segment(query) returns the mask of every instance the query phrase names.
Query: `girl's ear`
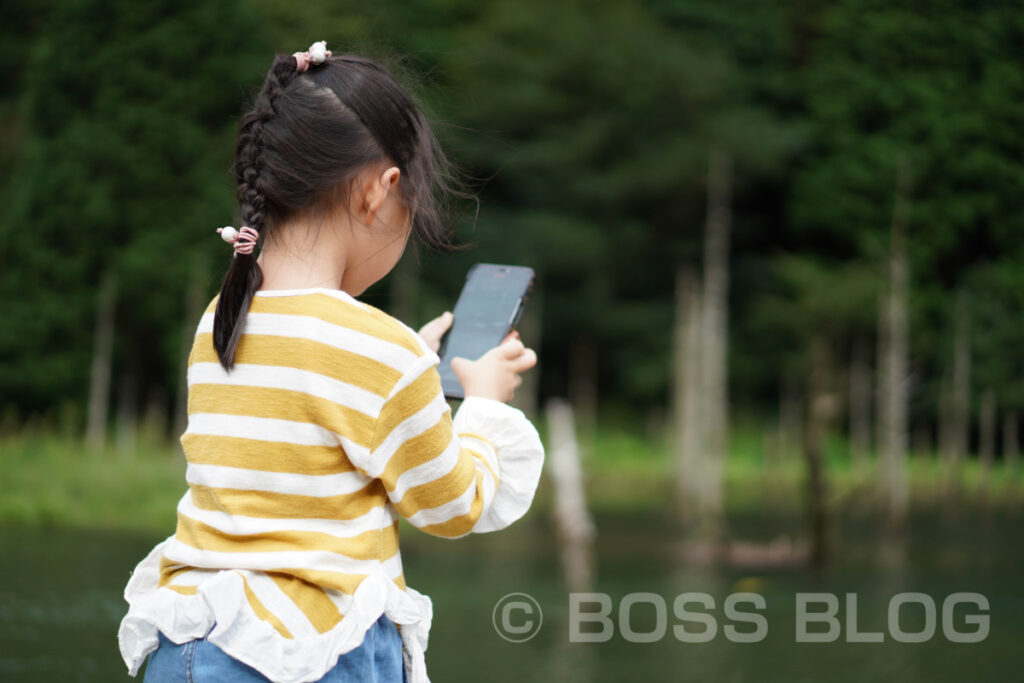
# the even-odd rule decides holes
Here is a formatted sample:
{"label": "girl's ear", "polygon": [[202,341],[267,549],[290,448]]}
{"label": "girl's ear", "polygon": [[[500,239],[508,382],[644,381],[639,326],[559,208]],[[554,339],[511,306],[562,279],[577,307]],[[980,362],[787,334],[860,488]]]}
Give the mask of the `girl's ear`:
{"label": "girl's ear", "polygon": [[362,195],[364,200],[362,208],[365,213],[365,225],[372,225],[378,213],[389,193],[397,186],[400,176],[400,170],[396,167],[392,166],[384,169],[383,172],[373,171],[367,174],[367,178]]}

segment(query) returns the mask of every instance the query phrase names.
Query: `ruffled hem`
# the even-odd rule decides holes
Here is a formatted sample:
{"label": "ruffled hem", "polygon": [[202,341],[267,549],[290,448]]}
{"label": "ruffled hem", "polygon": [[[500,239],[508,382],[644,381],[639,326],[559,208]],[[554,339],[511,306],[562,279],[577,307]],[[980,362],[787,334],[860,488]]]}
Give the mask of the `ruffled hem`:
{"label": "ruffled hem", "polygon": [[480,518],[472,531],[482,533],[499,530],[508,526],[523,516],[531,506],[540,479],[544,458],[544,448],[536,429],[521,411],[496,400],[479,397],[467,397],[460,406],[454,420],[455,432],[463,434],[478,434],[485,437],[495,449],[499,464],[498,486],[491,505]]}
{"label": "ruffled hem", "polygon": [[372,574],[361,582],[354,593],[350,609],[336,627],[325,633],[310,637],[291,639],[284,638],[268,623],[255,615],[249,606],[241,573],[229,570],[221,571],[202,582],[194,596],[159,587],[160,561],[168,539],[155,547],[136,569],[124,592],[130,607],[119,628],[118,637],[121,654],[132,676],[136,675],[147,655],[158,647],[158,631],[177,644],[204,637],[234,658],[256,669],[272,680],[284,683],[303,683],[320,679],[336,664],[339,656],[359,646],[369,628],[384,614],[400,627],[407,676],[411,683],[429,683],[424,658],[432,617],[432,604],[429,598],[410,588],[403,590],[382,574]]}

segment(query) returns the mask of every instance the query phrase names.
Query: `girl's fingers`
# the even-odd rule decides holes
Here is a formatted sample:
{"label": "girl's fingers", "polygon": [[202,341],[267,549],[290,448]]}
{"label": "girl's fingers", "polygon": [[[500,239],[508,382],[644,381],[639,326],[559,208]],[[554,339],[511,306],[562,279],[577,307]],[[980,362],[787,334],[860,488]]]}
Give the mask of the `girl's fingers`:
{"label": "girl's fingers", "polygon": [[454,317],[451,312],[445,312],[440,316],[428,322],[419,330],[419,334],[435,353],[440,349],[440,341],[443,336],[452,325]]}
{"label": "girl's fingers", "polygon": [[517,357],[509,359],[511,370],[516,373],[521,373],[535,366],[537,361],[536,353],[533,349],[525,348]]}
{"label": "girl's fingers", "polygon": [[509,332],[499,345],[500,346],[513,339],[519,339],[520,337],[518,331],[513,329],[511,332]]}
{"label": "girl's fingers", "polygon": [[498,347],[500,351],[500,355],[507,360],[511,360],[516,358],[524,352],[525,348],[524,344],[517,337],[507,337],[505,341]]}
{"label": "girl's fingers", "polygon": [[446,312],[430,321],[423,326],[420,331],[421,336],[430,335],[442,336],[451,326],[453,321],[453,313]]}

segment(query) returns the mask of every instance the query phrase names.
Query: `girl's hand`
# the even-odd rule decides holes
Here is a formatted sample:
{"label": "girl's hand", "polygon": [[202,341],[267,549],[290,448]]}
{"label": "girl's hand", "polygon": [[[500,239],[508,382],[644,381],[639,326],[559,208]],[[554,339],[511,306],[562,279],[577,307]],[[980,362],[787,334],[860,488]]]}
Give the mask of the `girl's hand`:
{"label": "girl's hand", "polygon": [[440,316],[426,323],[419,331],[420,336],[435,353],[439,352],[441,339],[453,323],[453,314],[446,311]]}
{"label": "girl's hand", "polygon": [[507,402],[512,398],[514,391],[522,382],[520,374],[536,365],[537,357],[533,350],[525,347],[521,341],[517,332],[513,331],[496,347],[487,352],[474,362],[460,357],[452,358],[451,367],[462,385],[466,397],[475,396]]}

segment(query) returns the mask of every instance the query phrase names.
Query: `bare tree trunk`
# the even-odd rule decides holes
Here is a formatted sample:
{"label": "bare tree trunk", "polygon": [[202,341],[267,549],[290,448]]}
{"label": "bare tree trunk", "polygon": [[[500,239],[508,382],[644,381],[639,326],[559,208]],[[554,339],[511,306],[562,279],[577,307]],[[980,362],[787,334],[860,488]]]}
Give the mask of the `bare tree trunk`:
{"label": "bare tree trunk", "polygon": [[885,376],[886,360],[890,348],[887,299],[886,293],[880,293],[878,299],[878,316],[875,364],[875,409],[876,423],[874,444],[876,457],[880,464],[886,447],[885,416],[888,411],[887,403],[889,399],[886,390]]}
{"label": "bare tree trunk", "polygon": [[1003,427],[1003,448],[1004,466],[1007,472],[1011,475],[1016,473],[1019,462],[1019,437],[1018,416],[1016,412],[1011,411],[1004,414]]}
{"label": "bare tree trunk", "polygon": [[709,529],[715,534],[722,520],[724,500],[724,468],[727,451],[728,422],[727,367],[728,334],[729,238],[731,219],[732,166],[729,156],[719,151],[713,151],[709,157],[708,202],[705,235],[705,248],[702,313],[702,394],[705,407],[704,430],[706,435],[703,454],[707,473],[705,499],[705,516],[711,525]]}
{"label": "bare tree trunk", "polygon": [[587,333],[572,338],[570,346],[569,373],[569,396],[575,412],[579,431],[589,438],[593,433],[597,421],[598,386],[597,382],[598,368],[597,346],[592,336]]}
{"label": "bare tree trunk", "polygon": [[187,428],[187,403],[188,391],[187,380],[188,360],[195,337],[195,332],[204,310],[206,293],[204,284],[207,272],[208,260],[204,257],[195,257],[192,262],[193,266],[185,292],[185,299],[182,341],[179,353],[178,383],[175,401],[174,420],[172,429],[176,438],[181,436]]}
{"label": "bare tree trunk", "polygon": [[119,454],[125,456],[135,455],[138,441],[138,409],[137,405],[138,397],[138,384],[131,364],[129,362],[122,373],[118,391],[118,403],[116,447]]}
{"label": "bare tree trunk", "polygon": [[111,382],[113,341],[114,336],[117,287],[116,273],[111,267],[104,275],[99,291],[92,363],[86,437],[86,442],[89,448],[100,450],[105,446]]}
{"label": "bare tree trunk", "polygon": [[690,268],[680,268],[677,272],[675,298],[675,326],[673,344],[673,386],[674,438],[676,470],[676,495],[679,514],[686,525],[693,525],[700,518],[704,471],[702,467],[703,417],[701,394],[701,330],[700,295],[695,274]]}
{"label": "bare tree trunk", "polygon": [[591,590],[595,580],[595,569],[592,545],[595,531],[593,522],[586,507],[582,472],[572,409],[569,403],[560,399],[553,399],[547,403],[546,414],[550,437],[550,453],[549,464],[554,490],[554,514],[556,527],[560,538],[563,573],[570,592],[583,592]]}
{"label": "bare tree trunk", "polygon": [[899,163],[892,222],[891,245],[888,268],[888,290],[886,300],[885,328],[886,352],[883,358],[884,411],[880,415],[880,425],[884,440],[882,454],[882,480],[887,516],[891,526],[901,527],[905,521],[908,503],[906,466],[908,435],[908,356],[909,352],[907,312],[908,286],[908,270],[905,244],[910,201],[910,175],[909,160],[902,154]]}
{"label": "bare tree trunk", "polygon": [[163,445],[167,435],[167,415],[166,394],[164,388],[159,385],[154,385],[149,388],[146,400],[146,410],[140,425],[140,429],[144,443]]}
{"label": "bare tree trunk", "polygon": [[925,421],[917,421],[913,430],[912,451],[916,457],[923,458],[930,458],[933,452],[932,436],[930,431],[929,424]]}
{"label": "bare tree trunk", "polygon": [[850,445],[853,464],[860,469],[866,464],[868,451],[871,444],[871,374],[867,344],[862,337],[858,337],[853,344],[849,374],[849,393]]}
{"label": "bare tree trunk", "polygon": [[785,457],[795,452],[800,446],[803,432],[802,399],[797,380],[789,376],[784,376],[780,383],[779,428],[779,452]]}
{"label": "bare tree trunk", "polygon": [[989,481],[994,460],[995,450],[997,411],[995,393],[990,389],[984,392],[981,398],[979,409],[979,457],[981,469],[981,484],[986,485]]}
{"label": "bare tree trunk", "polygon": [[947,475],[954,490],[959,488],[961,481],[961,470],[969,449],[970,383],[971,364],[970,343],[970,321],[966,294],[962,292],[958,295],[955,314],[954,363],[951,402],[951,442],[952,448],[947,466]]}
{"label": "bare tree trunk", "polygon": [[809,351],[808,398],[808,416],[804,438],[804,451],[807,467],[807,494],[811,544],[810,562],[813,570],[822,571],[827,561],[827,494],[823,463],[823,451],[829,420],[834,408],[834,400],[829,394],[828,368],[829,364],[827,344],[819,335],[812,339]]}
{"label": "bare tree trunk", "polygon": [[938,446],[940,454],[940,461],[943,467],[947,468],[954,458],[955,447],[955,432],[953,425],[952,379],[948,371],[944,371],[941,381],[937,414],[938,434]]}

